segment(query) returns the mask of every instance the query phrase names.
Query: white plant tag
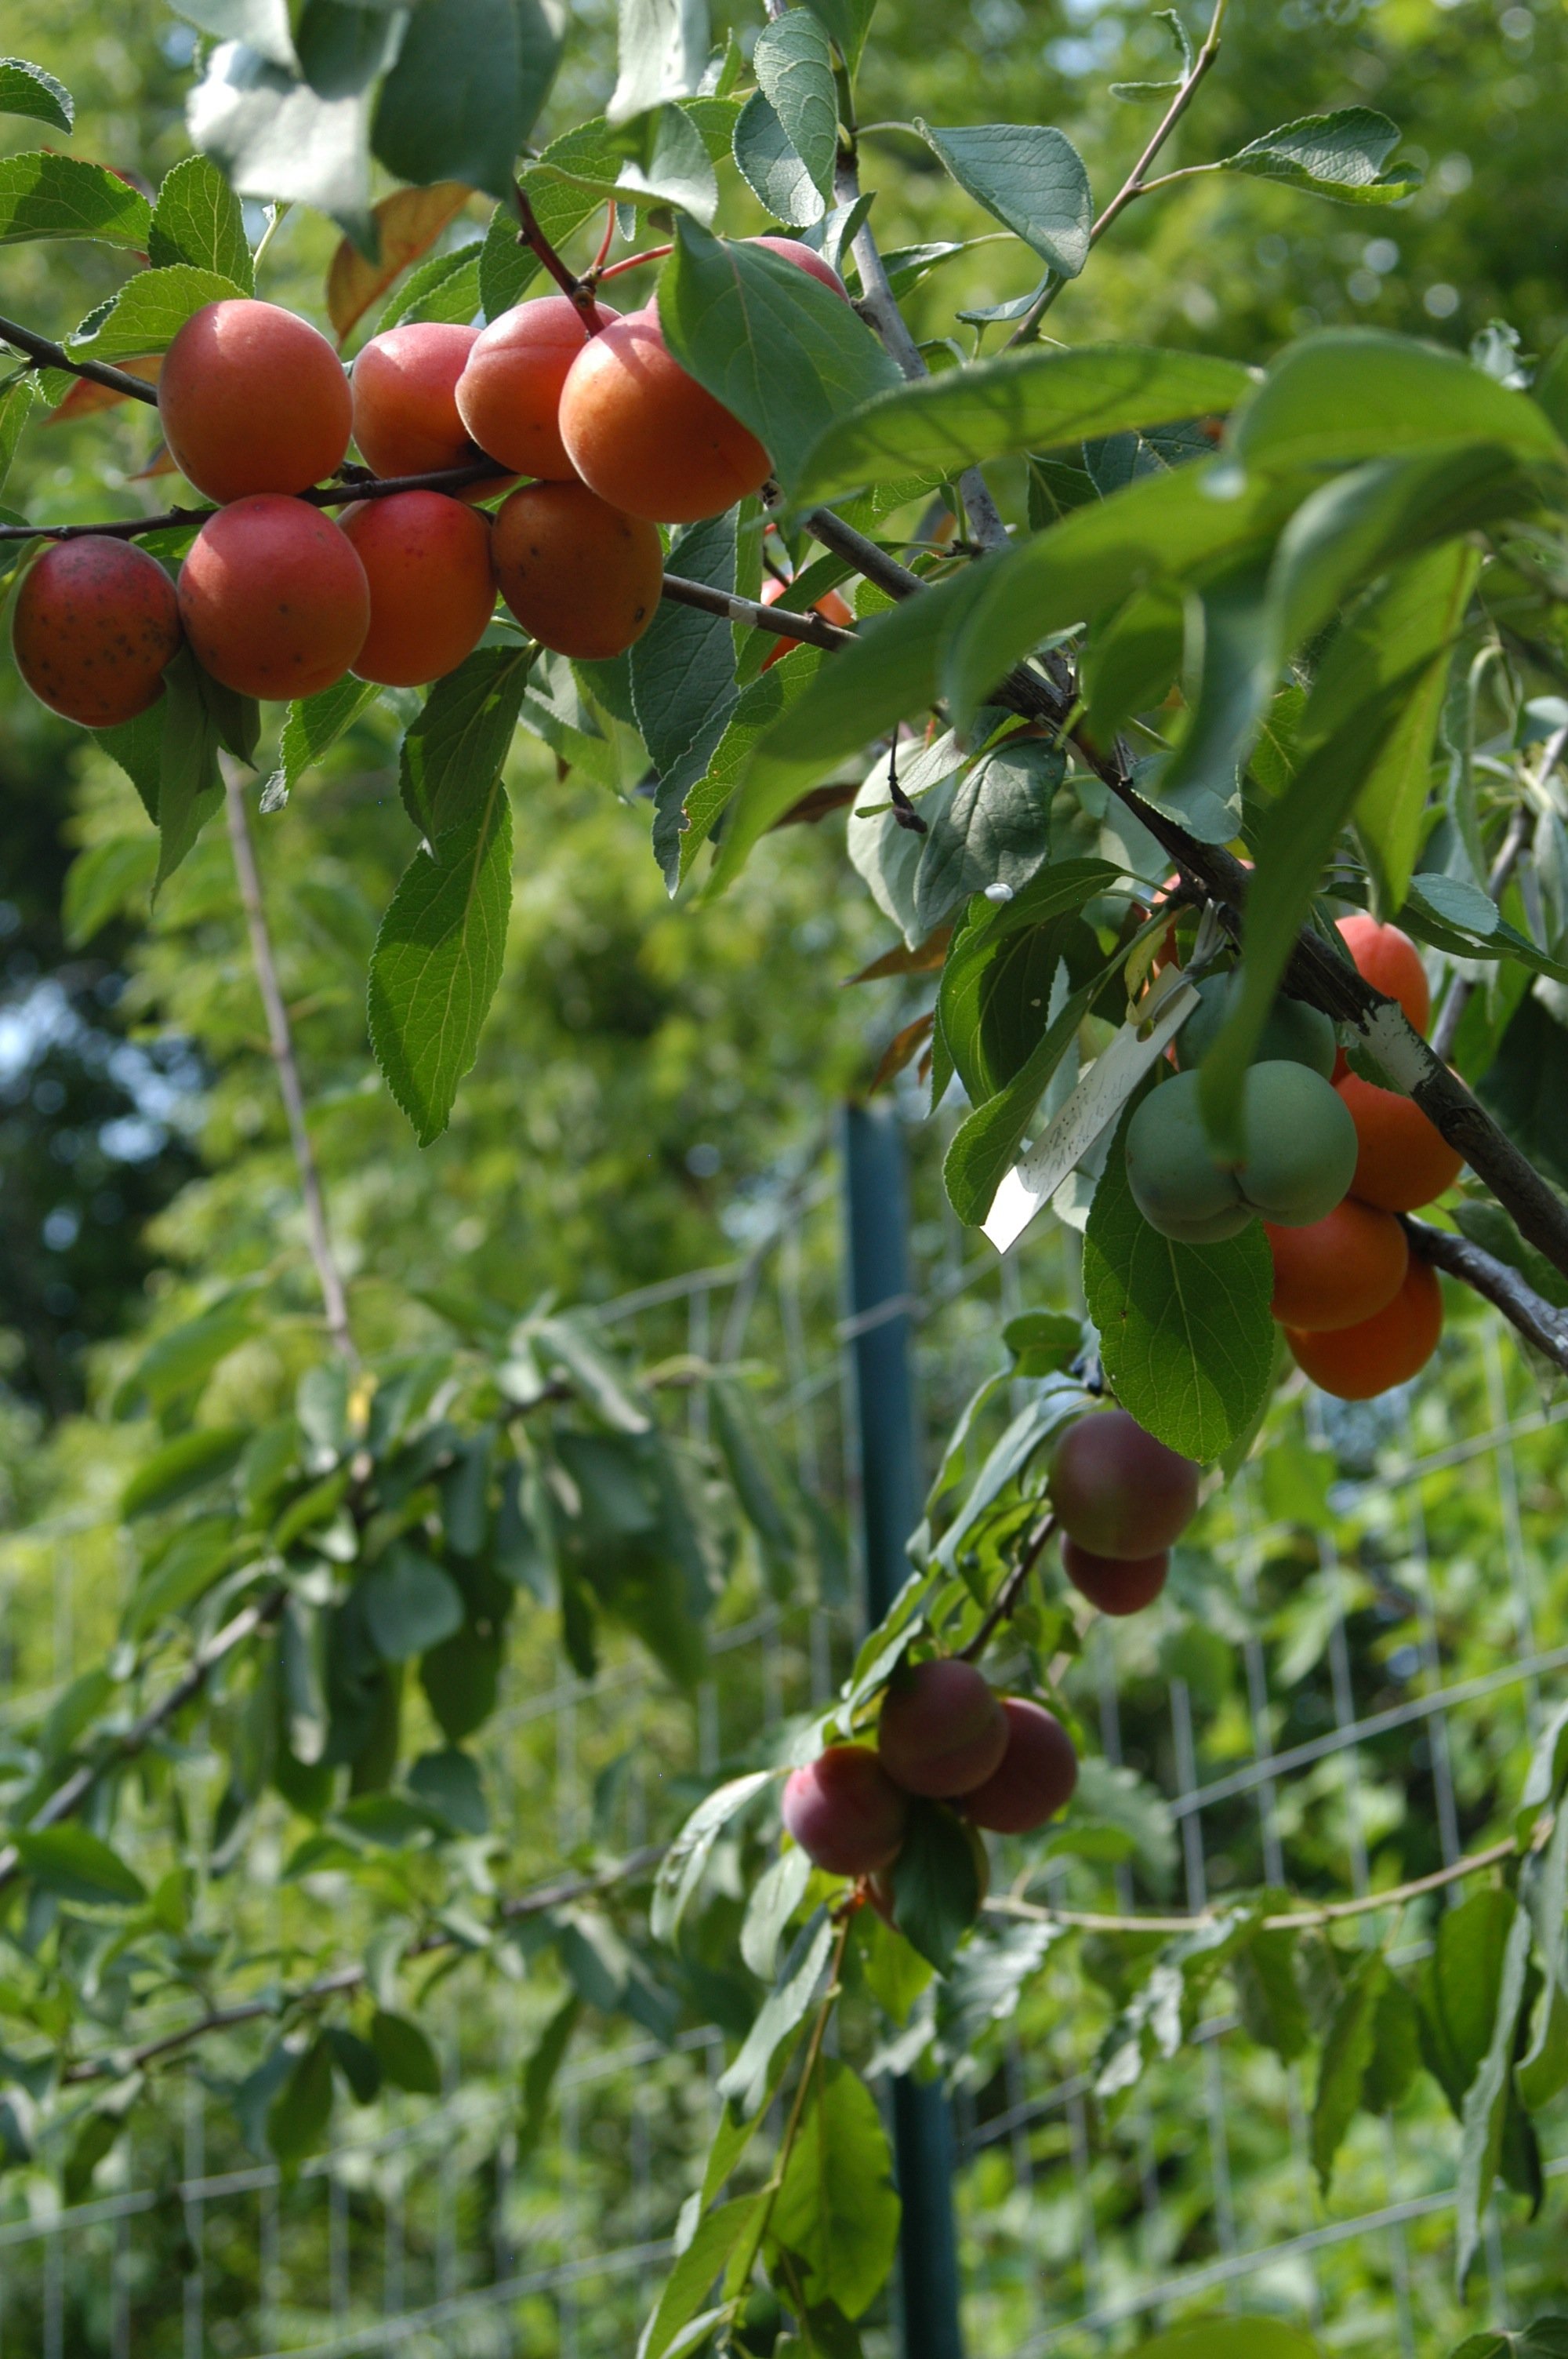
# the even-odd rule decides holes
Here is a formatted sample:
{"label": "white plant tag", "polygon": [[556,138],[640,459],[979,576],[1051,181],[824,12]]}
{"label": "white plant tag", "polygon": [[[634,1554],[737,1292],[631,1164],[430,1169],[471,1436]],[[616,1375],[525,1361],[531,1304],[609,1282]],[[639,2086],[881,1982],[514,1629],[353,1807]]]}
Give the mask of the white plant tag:
{"label": "white plant tag", "polygon": [[1000,1252],[1007,1251],[1120,1113],[1130,1095],[1198,1003],[1198,992],[1190,983],[1177,982],[1161,999],[1150,1030],[1144,1035],[1141,1025],[1129,1021],[1098,1056],[1033,1147],[1001,1180],[982,1230]]}

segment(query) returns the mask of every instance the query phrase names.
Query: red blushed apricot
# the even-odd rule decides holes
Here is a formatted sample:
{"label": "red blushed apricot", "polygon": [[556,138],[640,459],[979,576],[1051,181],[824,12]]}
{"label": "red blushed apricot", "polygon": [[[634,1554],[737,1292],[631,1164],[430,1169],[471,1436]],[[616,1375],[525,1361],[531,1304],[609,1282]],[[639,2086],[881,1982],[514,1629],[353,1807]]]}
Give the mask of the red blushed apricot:
{"label": "red blushed apricot", "polygon": [[1412,1378],[1433,1354],[1441,1337],[1444,1316],[1441,1290],[1435,1273],[1429,1263],[1411,1257],[1404,1282],[1391,1302],[1371,1319],[1331,1332],[1313,1332],[1286,1329],[1286,1337],[1294,1358],[1311,1380],[1324,1391],[1347,1400],[1364,1400]]}
{"label": "red blushed apricot", "polygon": [[1273,1263],[1274,1287],[1271,1306],[1273,1318],[1291,1329],[1326,1332],[1359,1323],[1381,1311],[1400,1289],[1409,1264],[1409,1248],[1404,1231],[1391,1214],[1350,1197],[1315,1224],[1288,1228],[1264,1224]]}
{"label": "red blushed apricot", "polygon": [[1082,1417],[1068,1428],[1054,1453],[1047,1487],[1062,1531],[1095,1554],[1123,1560],[1148,1557],[1171,1545],[1193,1516],[1197,1506],[1199,1469],[1158,1441],[1124,1410],[1115,1408]]}
{"label": "red blushed apricot", "polygon": [[1107,1558],[1082,1548],[1072,1538],[1065,1538],[1061,1549],[1063,1568],[1073,1584],[1098,1610],[1110,1617],[1129,1616],[1145,1609],[1162,1592],[1169,1571],[1169,1550],[1162,1550],[1145,1558],[1131,1560]]}
{"label": "red blushed apricot", "polygon": [[686,523],[719,514],[762,485],[772,462],[761,442],[680,366],[668,351],[655,312],[648,310],[623,316],[589,341],[568,371],[560,402],[559,427],[566,451],[577,473],[600,497],[627,514],[664,523]]}
{"label": "red blushed apricot", "polygon": [[1077,1756],[1065,1730],[1049,1711],[1027,1699],[1003,1698],[1000,1705],[1008,1725],[1007,1745],[999,1767],[985,1783],[961,1799],[960,1809],[975,1825],[1001,1834],[1034,1832],[1065,1807],[1075,1790],[1078,1777]]}
{"label": "red blushed apricot", "polygon": [[370,627],[351,668],[360,678],[398,687],[423,685],[454,669],[476,646],[495,606],[495,585],[491,559],[491,524],[485,515],[434,491],[411,491],[356,505],[342,516],[341,529],[364,567],[370,592]]}
{"label": "red blushed apricot", "polygon": [[101,535],[88,535],[50,546],[32,565],[16,593],[11,637],[17,668],[27,687],[49,709],[82,725],[98,729],[124,723],[149,708],[162,692],[164,669],[180,646],[181,629],[175,585],[153,558],[134,545]]}
{"label": "red blushed apricot", "polygon": [[178,583],[179,612],[192,649],[213,678],[238,692],[276,701],[318,693],[344,676],[361,651],[371,622],[370,591],[364,566],[346,534],[319,510],[297,499],[264,495],[236,502],[208,519],[183,562]]}
{"label": "red blushed apricot", "polygon": [[470,325],[438,322],[409,322],[370,340],[356,358],[352,374],[352,436],[365,462],[377,475],[387,478],[426,473],[458,465],[473,456],[457,403],[456,389],[479,333]]}
{"label": "red blushed apricot", "polygon": [[781,1806],[784,1827],[816,1865],[832,1874],[859,1876],[890,1864],[903,1842],[909,1807],[907,1798],[888,1776],[875,1754],[863,1745],[841,1745],[828,1747],[815,1762],[792,1773],[785,1785]]}
{"label": "red blushed apricot", "polygon": [[949,1799],[981,1784],[999,1765],[1007,1742],[1007,1724],[997,1698],[979,1670],[959,1658],[941,1658],[905,1667],[894,1676],[883,1702],[878,1732],[878,1754],[888,1775],[905,1791],[932,1799]]}
{"label": "red blushed apricot", "polygon": [[[488,455],[521,473],[549,480],[570,480],[577,474],[561,439],[558,419],[562,392],[569,370],[590,339],[580,311],[569,297],[557,295],[526,301],[501,315],[477,336],[457,386],[457,408],[467,435]],[[601,329],[620,316],[604,305],[594,306]]]}
{"label": "red blushed apricot", "polygon": [[848,302],[849,297],[843,279],[822,255],[801,241],[779,235],[762,234],[744,242],[757,244],[796,266]]}
{"label": "red blushed apricot", "polygon": [[1369,1082],[1349,1071],[1336,1085],[1355,1123],[1358,1154],[1349,1192],[1364,1202],[1391,1212],[1411,1212],[1428,1204],[1453,1185],[1463,1167],[1463,1157],[1451,1147],[1413,1100]]}
{"label": "red blushed apricot", "polygon": [[[854,614],[837,590],[828,590],[822,598],[815,602],[813,610],[841,628],[853,628]],[[787,598],[791,585],[771,577],[762,585],[761,603],[771,605]],[[794,647],[806,643],[794,638],[780,637],[760,668],[764,671],[778,661]]]}
{"label": "red blushed apricot", "polygon": [[1337,929],[1358,974],[1377,990],[1398,1001],[1414,1029],[1424,1034],[1431,1013],[1431,991],[1415,942],[1397,926],[1380,923],[1368,913],[1357,912],[1337,920]]}
{"label": "red blushed apricot", "polygon": [[247,299],[228,299],[206,305],[183,324],[166,354],[158,381],[158,407],[165,440],[180,472],[200,491],[221,503],[265,493],[298,493],[335,473],[347,451],[353,407],[347,376],[330,343],[308,322],[276,305]]}
{"label": "red blushed apricot", "polygon": [[651,522],[616,511],[579,483],[541,483],[518,489],[503,503],[495,518],[492,555],[496,580],[510,612],[541,645],[578,660],[607,659],[625,651],[645,631],[662,594],[663,556],[659,535]]}

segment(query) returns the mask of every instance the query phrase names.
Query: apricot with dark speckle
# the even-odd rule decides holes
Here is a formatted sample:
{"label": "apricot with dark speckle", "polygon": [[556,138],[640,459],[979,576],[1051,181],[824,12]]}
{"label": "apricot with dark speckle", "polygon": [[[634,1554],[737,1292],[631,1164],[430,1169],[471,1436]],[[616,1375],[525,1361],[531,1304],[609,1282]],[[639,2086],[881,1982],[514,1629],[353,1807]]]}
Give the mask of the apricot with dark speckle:
{"label": "apricot with dark speckle", "polygon": [[209,518],[182,565],[178,587],[180,614],[192,649],[212,676],[237,692],[274,701],[316,694],[344,676],[361,651],[370,625],[370,591],[364,566],[341,527],[315,507],[297,499],[265,495],[235,502]]}
{"label": "apricot with dark speckle", "polygon": [[164,669],[180,645],[180,623],[175,586],[155,559],[133,545],[99,534],[54,544],[38,558],[19,587],[13,619],[13,646],[18,670],[32,692],[51,710],[84,726],[103,729],[131,720],[153,705],[162,691]]}

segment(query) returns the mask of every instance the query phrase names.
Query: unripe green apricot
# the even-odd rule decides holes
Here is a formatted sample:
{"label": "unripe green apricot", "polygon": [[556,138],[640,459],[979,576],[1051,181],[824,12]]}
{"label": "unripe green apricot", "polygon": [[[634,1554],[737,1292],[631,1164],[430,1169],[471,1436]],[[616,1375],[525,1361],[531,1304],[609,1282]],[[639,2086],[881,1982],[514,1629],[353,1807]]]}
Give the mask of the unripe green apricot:
{"label": "unripe green apricot", "polygon": [[[1273,1004],[1255,1054],[1254,1062],[1283,1060],[1300,1063],[1327,1079],[1333,1075],[1336,1047],[1334,1025],[1326,1014],[1282,995]],[[1210,976],[1197,985],[1200,1005],[1186,1019],[1176,1037],[1176,1056],[1183,1071],[1195,1069],[1207,1053],[1234,1004],[1240,978],[1233,973]]]}
{"label": "unripe green apricot", "polygon": [[1127,1131],[1126,1153],[1130,1189],[1151,1226],[1177,1242],[1216,1243],[1238,1233],[1256,1212],[1279,1226],[1303,1226],[1324,1218],[1343,1200],[1356,1170],[1355,1122],[1342,1119],[1344,1104],[1327,1081],[1303,1064],[1276,1059],[1249,1068],[1245,1079],[1242,1105],[1244,1154],[1233,1169],[1217,1158],[1203,1124],[1196,1072],[1183,1072],[1152,1092],[1139,1107]]}
{"label": "unripe green apricot", "polygon": [[1135,1112],[1126,1136],[1126,1164],[1131,1193],[1145,1220],[1162,1235],[1188,1244],[1217,1243],[1241,1233],[1253,1217],[1252,1210],[1242,1199],[1236,1175],[1217,1162],[1201,1116],[1196,1073],[1186,1072],[1153,1090]]}

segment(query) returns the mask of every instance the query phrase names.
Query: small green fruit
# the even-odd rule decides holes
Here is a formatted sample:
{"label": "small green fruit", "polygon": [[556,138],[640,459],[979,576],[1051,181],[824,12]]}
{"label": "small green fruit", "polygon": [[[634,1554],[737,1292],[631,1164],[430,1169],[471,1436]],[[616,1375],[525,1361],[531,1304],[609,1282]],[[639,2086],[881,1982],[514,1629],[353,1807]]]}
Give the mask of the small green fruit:
{"label": "small green fruit", "polygon": [[[1287,1061],[1301,1063],[1327,1080],[1332,1075],[1337,1046],[1333,1023],[1327,1016],[1298,1000],[1281,995],[1271,1009],[1253,1062]],[[1233,973],[1210,976],[1197,985],[1200,1003],[1182,1026],[1176,1039],[1177,1062],[1183,1071],[1194,1070],[1208,1052],[1235,1001],[1239,977]]]}

